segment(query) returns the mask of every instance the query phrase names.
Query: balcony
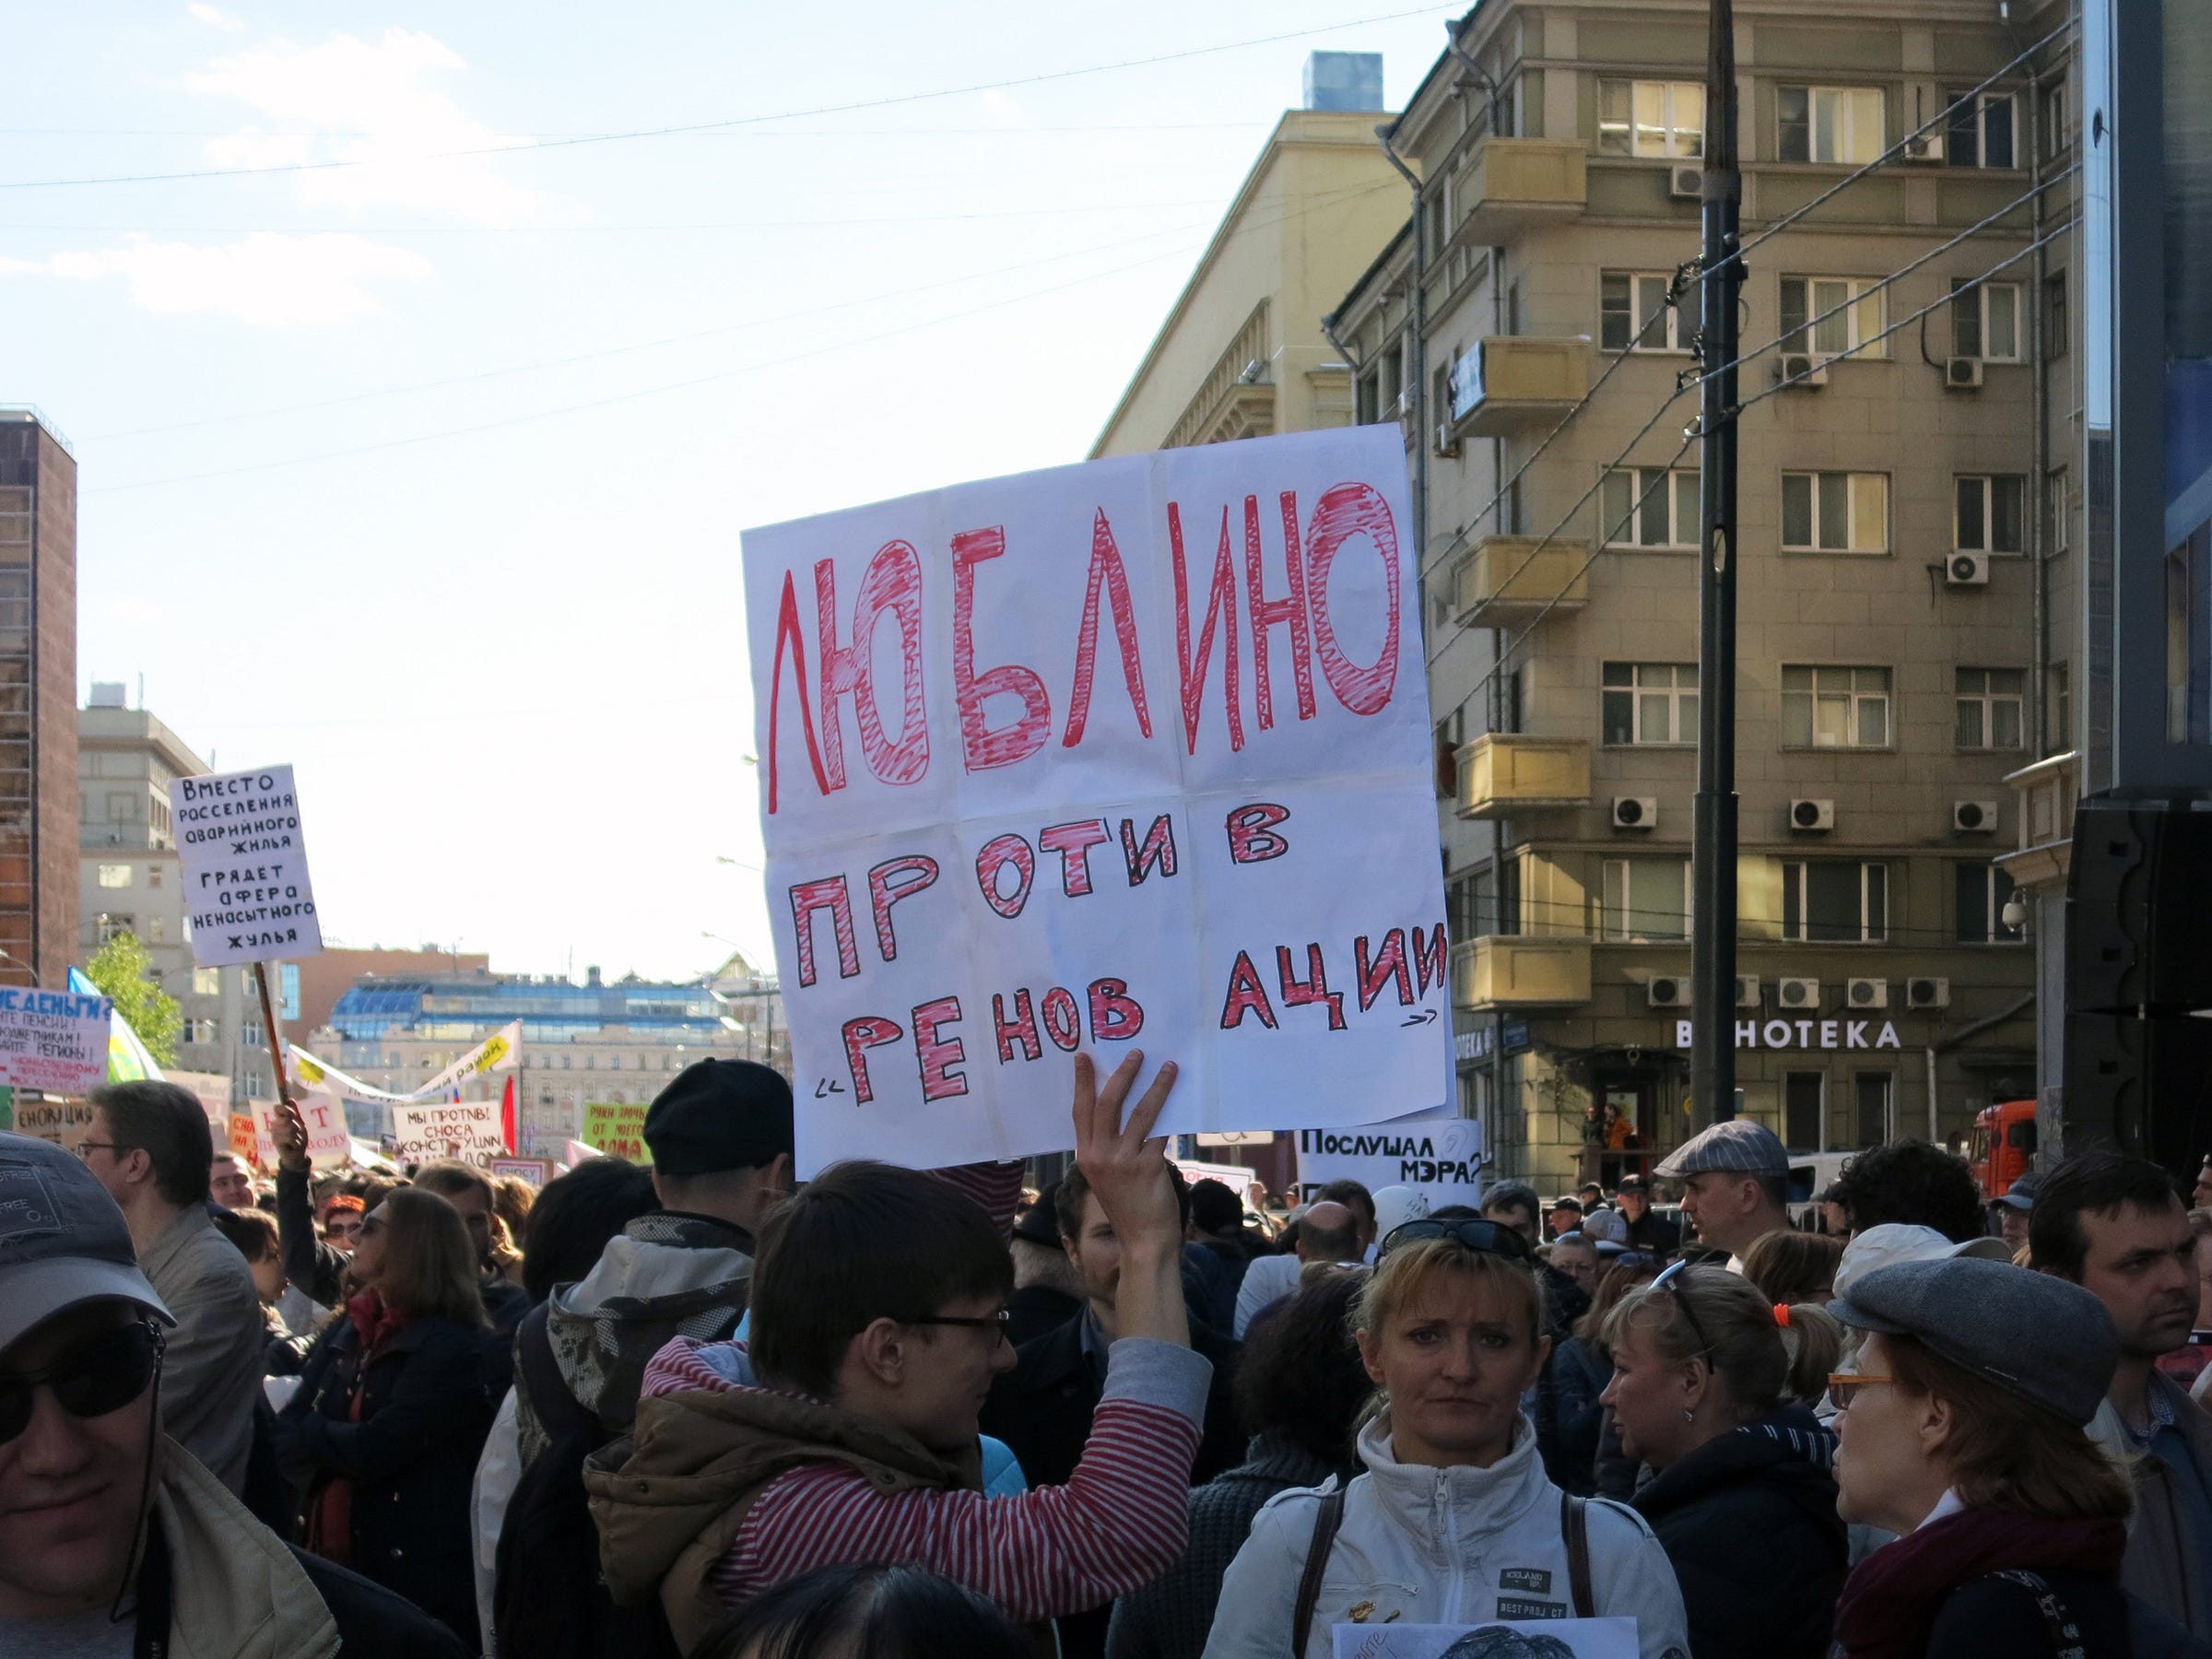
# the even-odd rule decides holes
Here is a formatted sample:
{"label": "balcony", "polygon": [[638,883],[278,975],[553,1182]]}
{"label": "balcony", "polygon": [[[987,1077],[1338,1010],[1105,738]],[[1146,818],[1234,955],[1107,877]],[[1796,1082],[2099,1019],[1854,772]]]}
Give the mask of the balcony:
{"label": "balcony", "polygon": [[2022,889],[2064,889],[2069,873],[2076,806],[2079,797],[2079,754],[2069,750],[2008,774],[2004,781],[2015,791],[2018,821],[2018,848],[1994,860]]}
{"label": "balcony", "polygon": [[1569,1006],[1588,1002],[1591,992],[1590,944],[1586,939],[1542,938],[1489,935],[1453,947],[1453,993],[1455,1006],[1466,1009]]}
{"label": "balcony", "polygon": [[1586,806],[1590,798],[1589,745],[1586,740],[1545,738],[1518,734],[1493,733],[1462,747],[1455,757],[1459,782],[1457,813],[1464,818],[1500,818],[1534,810]]}
{"label": "balcony", "polygon": [[1544,223],[1576,218],[1584,210],[1587,199],[1586,154],[1583,142],[1491,136],[1477,145],[1455,183],[1455,200],[1465,211],[1451,237],[1451,246],[1499,246]]}
{"label": "balcony", "polygon": [[1517,626],[1533,620],[1547,605],[1556,609],[1582,609],[1588,602],[1588,542],[1555,540],[1544,545],[1535,537],[1494,535],[1482,538],[1461,557],[1453,571],[1454,615],[1458,625],[1468,628]]}
{"label": "balcony", "polygon": [[1452,436],[1500,437],[1549,429],[1586,394],[1590,382],[1591,342],[1586,336],[1560,337],[1495,335],[1480,339],[1476,351],[1460,358],[1452,369]]}

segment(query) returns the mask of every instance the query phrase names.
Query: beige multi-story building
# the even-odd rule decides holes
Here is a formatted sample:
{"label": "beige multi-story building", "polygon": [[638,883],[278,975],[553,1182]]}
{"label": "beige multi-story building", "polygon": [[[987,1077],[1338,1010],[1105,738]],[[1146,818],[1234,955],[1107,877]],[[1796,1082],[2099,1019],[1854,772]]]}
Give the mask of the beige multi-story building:
{"label": "beige multi-story building", "polygon": [[[2047,477],[2038,475],[2037,291],[2026,259],[1991,273],[2032,240],[2037,100],[2024,73],[1963,98],[2026,45],[1983,4],[1840,0],[1827,6],[1739,4],[1735,13],[1746,232],[1738,563],[1739,981],[1734,1025],[1741,1108],[1804,1151],[1853,1148],[1901,1134],[1960,1136],[1980,1107],[2034,1088],[2034,974],[1995,858],[2015,841],[2006,776],[2048,751],[2036,633]],[[1424,182],[1418,209],[1331,318],[1354,363],[1358,418],[1402,421],[1424,521],[1424,609],[1440,755],[1440,824],[1453,914],[1464,1110],[1482,1117],[1498,1171],[1559,1184],[1592,1165],[1604,1124],[1631,1139],[1606,1173],[1677,1144],[1695,1128],[1688,1100],[1689,857],[1698,704],[1696,309],[1706,7],[1484,1],[1418,90],[1387,140]]]}
{"label": "beige multi-story building", "polygon": [[[1353,411],[1347,363],[1325,337],[1320,321],[1406,216],[1406,185],[1378,147],[1374,134],[1381,112],[1381,62],[1375,54],[1316,53],[1315,60],[1352,60],[1361,72],[1344,90],[1356,107],[1292,109],[1282,115],[1089,453],[1094,458],[1351,424]],[[1310,65],[1308,102],[1343,103],[1344,98],[1316,100]]]}

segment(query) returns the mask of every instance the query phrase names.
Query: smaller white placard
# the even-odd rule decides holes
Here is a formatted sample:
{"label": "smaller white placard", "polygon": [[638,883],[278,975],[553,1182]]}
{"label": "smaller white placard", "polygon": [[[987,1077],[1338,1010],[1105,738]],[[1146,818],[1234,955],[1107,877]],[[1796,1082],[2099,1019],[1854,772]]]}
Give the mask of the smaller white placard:
{"label": "smaller white placard", "polygon": [[390,1107],[393,1142],[386,1154],[401,1163],[452,1159],[482,1166],[494,1157],[507,1156],[500,1100]]}
{"label": "smaller white placard", "polygon": [[169,788],[194,960],[201,968],[298,959],[321,953],[322,939],[304,848],[291,765],[287,764],[238,772],[171,779]]}

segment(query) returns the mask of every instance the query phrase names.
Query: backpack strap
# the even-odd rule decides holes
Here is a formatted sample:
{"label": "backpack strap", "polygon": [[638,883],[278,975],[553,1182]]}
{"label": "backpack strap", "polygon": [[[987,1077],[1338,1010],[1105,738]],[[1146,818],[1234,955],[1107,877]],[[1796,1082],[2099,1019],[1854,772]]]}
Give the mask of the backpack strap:
{"label": "backpack strap", "polygon": [[2079,1628],[2057,1593],[2041,1575],[2026,1569],[2008,1569],[1987,1574],[1986,1578],[2009,1583],[2026,1590],[2034,1601],[2044,1625],[2053,1659],[2084,1659],[2085,1651]]}
{"label": "backpack strap", "polygon": [[1291,1659],[1303,1659],[1313,1621],[1325,1569],[1343,1519],[1346,1499],[1346,1488],[1341,1485],[1324,1495],[1317,1507],[1309,1550],[1297,1592],[1294,1612]]}
{"label": "backpack strap", "polygon": [[1562,1491],[1560,1524],[1569,1556],[1569,1576],[1574,1618],[1585,1620],[1596,1617],[1591,1578],[1591,1566],[1587,1525],[1587,1505],[1583,1499]]}
{"label": "backpack strap", "polygon": [[[551,1346],[548,1323],[548,1303],[539,1303],[518,1324],[514,1342],[517,1380],[538,1423],[551,1440],[576,1433],[590,1433],[596,1429],[596,1419],[579,1404],[570,1391]],[[605,1438],[602,1430],[594,1438]]]}

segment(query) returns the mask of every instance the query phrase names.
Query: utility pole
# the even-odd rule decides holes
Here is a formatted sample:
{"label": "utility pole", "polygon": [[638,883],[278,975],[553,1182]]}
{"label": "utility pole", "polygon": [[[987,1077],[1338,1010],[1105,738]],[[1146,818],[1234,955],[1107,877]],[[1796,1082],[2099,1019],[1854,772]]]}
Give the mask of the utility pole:
{"label": "utility pole", "polygon": [[1714,1124],[1734,1116],[1735,1066],[1734,1046],[1737,915],[1737,803],[1735,782],[1736,652],[1737,370],[1741,283],[1737,102],[1731,0],[1712,0],[1704,130],[1700,348],[1700,729],[1693,834],[1692,1094],[1699,1121]]}

